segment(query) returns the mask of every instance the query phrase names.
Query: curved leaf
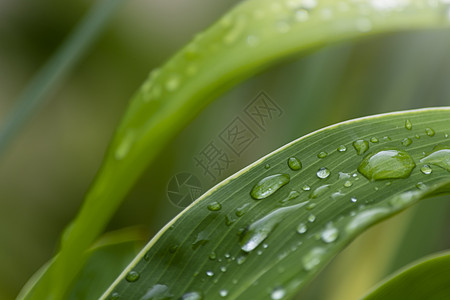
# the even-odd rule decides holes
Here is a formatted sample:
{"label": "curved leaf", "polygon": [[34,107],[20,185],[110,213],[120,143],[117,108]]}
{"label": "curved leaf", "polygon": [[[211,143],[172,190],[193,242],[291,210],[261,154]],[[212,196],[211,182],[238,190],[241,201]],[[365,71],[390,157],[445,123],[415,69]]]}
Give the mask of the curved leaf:
{"label": "curved leaf", "polygon": [[445,252],[425,258],[413,264],[398,272],[382,283],[366,296],[362,299],[367,300],[381,300],[398,299],[421,300],[423,299],[434,300],[450,299],[450,252]]}
{"label": "curved leaf", "polygon": [[450,131],[450,107],[385,114],[348,121],[322,129],[299,139],[266,156],[214,187],[169,223],[143,250],[102,298],[114,295],[127,299],[152,299],[149,294],[156,297],[156,288],[162,293],[157,296],[169,299],[177,299],[189,293],[198,293],[206,299],[214,299],[224,294],[229,299],[278,299],[291,297],[316,274],[337,253],[366,228],[397,213],[424,198],[450,191],[450,141],[447,136]]}
{"label": "curved leaf", "polygon": [[[309,50],[337,41],[391,31],[449,26],[447,13],[448,5],[446,1],[431,2],[424,0],[399,1],[390,2],[373,0],[369,1],[355,0],[336,1],[332,0],[248,0],[237,6],[226,15],[177,54],[162,68],[153,72],[135,96],[117,131],[96,179],[88,193],[81,211],[64,237],[56,270],[54,297],[58,299],[75,275],[83,259],[82,254],[103,228],[117,208],[124,196],[145,168],[174,136],[215,97],[236,83],[293,54]],[[48,291],[44,290],[42,295],[47,295]]]}

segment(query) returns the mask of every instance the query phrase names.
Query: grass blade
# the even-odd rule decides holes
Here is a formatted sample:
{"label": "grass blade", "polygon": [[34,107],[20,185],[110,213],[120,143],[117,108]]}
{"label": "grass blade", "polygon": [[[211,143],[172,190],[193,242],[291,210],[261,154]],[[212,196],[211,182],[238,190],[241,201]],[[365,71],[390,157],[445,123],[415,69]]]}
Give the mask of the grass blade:
{"label": "grass blade", "polygon": [[[157,287],[164,286],[164,291],[156,296],[179,298],[190,293],[197,293],[207,299],[213,299],[226,294],[227,299],[288,299],[313,278],[324,265],[366,228],[405,209],[422,199],[450,191],[450,167],[448,163],[450,152],[449,128],[450,107],[392,113],[358,119],[334,125],[305,136],[283,147],[258,161],[219,184],[201,197],[166,226],[141,252],[103,296],[104,300],[113,293],[127,299],[143,299]],[[374,163],[382,154],[390,156],[395,149],[397,159]],[[290,168],[288,162],[293,157],[300,159],[303,168]],[[364,167],[369,157],[376,157],[368,170]],[[430,173],[428,164],[432,164]]]}
{"label": "grass blade", "polygon": [[396,299],[402,299],[419,300],[423,299],[436,300],[446,299],[450,298],[450,286],[449,282],[450,274],[450,252],[444,252],[421,260],[410,265],[389,278],[382,283],[366,296],[362,299],[367,300],[374,300],[381,299],[385,300]]}

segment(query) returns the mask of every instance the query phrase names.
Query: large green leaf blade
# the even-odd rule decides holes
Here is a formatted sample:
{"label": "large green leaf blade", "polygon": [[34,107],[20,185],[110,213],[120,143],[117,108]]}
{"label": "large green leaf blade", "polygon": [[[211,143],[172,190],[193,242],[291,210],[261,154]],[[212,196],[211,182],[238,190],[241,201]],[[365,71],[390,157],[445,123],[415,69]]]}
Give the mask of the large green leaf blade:
{"label": "large green leaf blade", "polygon": [[[278,299],[291,297],[314,276],[337,253],[366,228],[405,209],[421,199],[450,191],[450,174],[446,169],[432,165],[430,173],[423,157],[435,149],[450,148],[449,131],[450,107],[387,114],[353,120],[328,127],[296,140],[263,158],[219,184],[201,197],[166,226],[147,246],[104,295],[106,299],[113,293],[127,299],[145,299],[159,288],[160,296],[176,299],[189,292],[199,292],[207,299],[214,299],[226,294],[227,299]],[[396,171],[401,170],[390,162],[382,166],[392,168],[387,177],[407,177],[371,181],[357,171],[366,155],[394,149],[406,152],[416,163],[410,175],[404,176]],[[257,200],[249,194],[261,179],[278,174],[288,174],[291,181],[265,199]],[[301,170],[292,170],[287,163],[290,157],[297,157],[302,163]],[[354,142],[370,147],[367,152],[358,154]],[[217,210],[210,206],[220,202],[221,209]],[[329,176],[324,175],[322,167],[331,171]],[[449,151],[445,150],[439,154],[446,153],[447,167]],[[130,273],[139,279],[127,277]]]}
{"label": "large green leaf blade", "polygon": [[[441,27],[449,26],[447,14],[448,4],[442,1],[431,3],[425,0],[397,1],[387,5],[385,1],[337,1],[331,0],[313,1],[249,0],[237,6],[218,22],[198,37],[169,61],[166,65],[152,73],[136,94],[115,135],[96,179],[88,193],[81,211],[64,237],[55,274],[54,298],[59,299],[78,270],[83,253],[105,226],[127,192],[146,167],[172,138],[209,103],[218,95],[240,81],[295,53],[307,51],[332,42],[392,31]],[[46,289],[42,295],[48,295]]]}
{"label": "large green leaf blade", "polygon": [[419,300],[423,299],[434,300],[450,299],[450,253],[448,252],[437,254],[414,263],[403,270],[393,275],[382,283],[366,296],[362,299],[367,300],[381,300],[400,299]]}

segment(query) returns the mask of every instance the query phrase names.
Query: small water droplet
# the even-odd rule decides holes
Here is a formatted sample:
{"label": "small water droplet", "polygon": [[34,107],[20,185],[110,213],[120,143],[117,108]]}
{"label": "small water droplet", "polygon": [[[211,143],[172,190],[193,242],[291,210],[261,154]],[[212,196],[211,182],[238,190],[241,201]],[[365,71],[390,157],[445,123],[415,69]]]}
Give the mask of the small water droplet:
{"label": "small water droplet", "polygon": [[308,222],[312,223],[316,220],[316,216],[312,214],[310,214],[307,219],[308,221]]}
{"label": "small water droplet", "polygon": [[305,209],[307,210],[311,210],[318,205],[316,204],[318,203],[309,203],[311,204],[307,205]]}
{"label": "small water droplet", "polygon": [[410,120],[406,120],[405,123],[405,128],[408,130],[412,130],[412,124]]}
{"label": "small water droplet", "polygon": [[434,130],[430,128],[426,128],[425,131],[428,136],[433,137],[435,135],[435,131]]}
{"label": "small water droplet", "polygon": [[327,157],[328,153],[324,151],[320,152],[317,156],[319,158],[323,158]]}
{"label": "small water droplet", "polygon": [[290,157],[288,160],[288,165],[290,169],[296,171],[301,169],[302,167],[302,165],[299,159],[295,157]]}
{"label": "small water droplet", "polygon": [[296,210],[310,202],[308,201],[302,203],[290,206],[279,208],[271,212],[265,216],[254,222],[247,227],[244,232],[240,241],[241,249],[246,252],[250,252],[260,245],[269,235],[274,229],[285,217],[289,212]]}
{"label": "small water droplet", "polygon": [[245,16],[241,15],[239,16],[238,16],[234,22],[230,19],[227,23],[225,27],[229,27],[232,26],[224,37],[223,41],[225,45],[231,45],[236,42],[243,32],[245,30],[246,20]]}
{"label": "small water droplet", "polygon": [[330,170],[324,167],[323,167],[319,169],[316,174],[318,178],[324,179],[328,177],[329,177],[330,173],[331,174]]}
{"label": "small water droplet", "polygon": [[424,165],[424,166],[420,168],[422,169],[420,169],[423,174],[428,175],[432,173],[432,170],[430,166],[428,165]]}
{"label": "small water droplet", "polygon": [[409,154],[400,150],[380,150],[366,156],[358,167],[358,171],[368,179],[373,181],[376,180],[388,179],[407,178],[415,167],[415,163]]}
{"label": "small water droplet", "polygon": [[263,199],[268,197],[274,193],[283,186],[290,182],[290,176],[287,174],[276,174],[264,178],[259,181],[253,188],[251,192],[251,197],[257,200]]}
{"label": "small water droplet", "polygon": [[274,289],[271,294],[271,298],[272,300],[276,300],[283,299],[286,293],[284,289],[282,287],[278,287]]}
{"label": "small water droplet", "polygon": [[326,243],[330,243],[335,242],[339,235],[339,232],[337,228],[331,225],[328,225],[324,231],[322,231],[321,236],[322,241]]}
{"label": "small water droplet", "polygon": [[219,293],[221,297],[226,297],[228,295],[228,291],[224,289],[221,289]]}
{"label": "small water droplet", "polygon": [[237,217],[241,217],[242,216],[248,211],[250,204],[251,203],[246,203],[241,206],[242,207],[237,208],[235,213]]}
{"label": "small water droplet", "polygon": [[213,211],[217,211],[221,210],[222,206],[220,203],[215,201],[211,203],[207,206],[208,210]]}
{"label": "small water droplet", "polygon": [[323,257],[326,253],[326,250],[322,248],[316,247],[312,249],[302,258],[302,264],[305,271],[310,271],[317,267],[321,262]]}
{"label": "small water droplet", "polygon": [[184,294],[181,299],[182,300],[203,300],[203,295],[199,292],[190,292],[185,294]]}
{"label": "small water droplet", "polygon": [[229,226],[233,224],[236,220],[237,219],[234,219],[231,217],[227,215],[225,217],[225,222],[226,226]]}
{"label": "small water droplet", "polygon": [[345,145],[341,145],[336,149],[340,152],[345,152],[347,149]]}
{"label": "small water droplet", "polygon": [[402,145],[406,147],[407,146],[411,145],[413,141],[409,138],[404,138],[401,143]]}
{"label": "small water droplet", "polygon": [[115,153],[115,157],[117,160],[121,160],[127,156],[135,139],[135,132],[132,130],[128,130],[122,140],[118,147],[116,149]]}
{"label": "small water droplet", "polygon": [[120,294],[118,292],[114,292],[109,299],[112,300],[116,300],[120,299]]}
{"label": "small water droplet", "polygon": [[247,259],[247,255],[241,254],[243,255],[238,256],[236,260],[237,264],[239,265],[243,264],[246,260]]}
{"label": "small water droplet", "polygon": [[197,234],[196,240],[192,243],[192,249],[196,250],[199,247],[206,244],[209,240],[209,233],[206,231],[201,231],[201,232]]}
{"label": "small water droplet", "polygon": [[369,148],[369,143],[367,141],[360,139],[362,140],[355,140],[357,141],[353,142],[353,146],[355,149],[358,155],[361,155],[365,153]]}
{"label": "small water droplet", "polygon": [[350,181],[346,181],[344,184],[344,187],[348,187],[347,188],[352,186],[354,184]]}
{"label": "small water droplet", "polygon": [[356,203],[357,202],[357,198],[355,197],[351,197],[350,200],[352,203]]}
{"label": "small water droplet", "polygon": [[225,273],[227,271],[227,267],[225,266],[221,266],[220,269],[221,272]]}
{"label": "small water droplet", "polygon": [[134,271],[131,271],[127,274],[126,279],[129,282],[135,282],[139,279],[140,275],[138,272]]}
{"label": "small water droplet", "polygon": [[215,260],[217,257],[216,253],[215,252],[211,252],[209,256],[210,261],[211,260]]}
{"label": "small water droplet", "polygon": [[303,234],[307,232],[307,228],[306,224],[302,223],[300,223],[297,227],[296,231],[298,232],[296,233]]}
{"label": "small water droplet", "polygon": [[317,188],[313,191],[312,192],[309,196],[312,199],[314,199],[320,196],[329,190],[330,186],[331,185],[323,185]]}
{"label": "small water droplet", "polygon": [[416,139],[420,139],[420,135],[416,134],[415,137]]}
{"label": "small water droplet", "polygon": [[334,200],[340,199],[341,198],[345,196],[344,192],[343,194],[342,191],[337,191],[339,192],[335,192],[331,194],[331,198]]}
{"label": "small water droplet", "polygon": [[207,272],[206,270],[206,275],[209,277],[213,277],[215,275],[213,271],[209,270]]}
{"label": "small water droplet", "polygon": [[173,75],[166,81],[165,86],[166,90],[170,92],[173,92],[177,90],[180,84],[180,80],[179,76],[175,75]]}
{"label": "small water droplet", "polygon": [[308,185],[304,185],[302,188],[303,191],[307,191],[311,190],[311,187]]}
{"label": "small water droplet", "polygon": [[427,155],[427,156],[420,160],[420,162],[431,164],[445,169],[450,172],[450,147],[446,146],[436,146],[431,154]]}
{"label": "small water droplet", "polygon": [[169,293],[169,290],[168,286],[160,284],[156,284],[148,289],[144,296],[141,297],[140,300],[146,300],[165,299],[170,299],[174,296],[173,295]]}
{"label": "small water droplet", "polygon": [[378,143],[379,142],[378,138],[374,137],[373,136],[370,140],[370,142],[374,143]]}
{"label": "small water droplet", "polygon": [[269,169],[270,168],[270,164],[265,164],[265,169]]}
{"label": "small water droplet", "polygon": [[417,188],[421,190],[425,190],[427,188],[426,184],[425,184],[422,182],[418,182],[416,185]]}

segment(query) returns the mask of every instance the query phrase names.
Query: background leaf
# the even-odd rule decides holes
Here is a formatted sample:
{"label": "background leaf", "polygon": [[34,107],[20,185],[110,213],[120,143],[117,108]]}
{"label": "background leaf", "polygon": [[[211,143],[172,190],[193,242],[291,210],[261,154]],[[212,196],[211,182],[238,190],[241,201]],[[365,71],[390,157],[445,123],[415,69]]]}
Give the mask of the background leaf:
{"label": "background leaf", "polygon": [[[435,108],[387,114],[353,120],[328,127],[299,139],[263,158],[214,187],[172,221],[149,243],[104,296],[113,295],[133,299],[151,299],[149,295],[176,298],[196,292],[207,299],[226,295],[228,299],[274,299],[289,298],[314,277],[327,262],[367,227],[400,211],[424,198],[450,192],[449,166],[445,159],[432,166],[427,165],[438,149],[448,157],[449,141],[448,137],[450,108]],[[407,170],[397,161],[385,161],[381,166],[390,170],[373,173],[363,171],[366,159],[377,153],[394,150],[402,151],[409,157]],[[300,159],[302,168],[294,167],[288,162],[294,158]],[[365,178],[373,174],[375,181]]]}

